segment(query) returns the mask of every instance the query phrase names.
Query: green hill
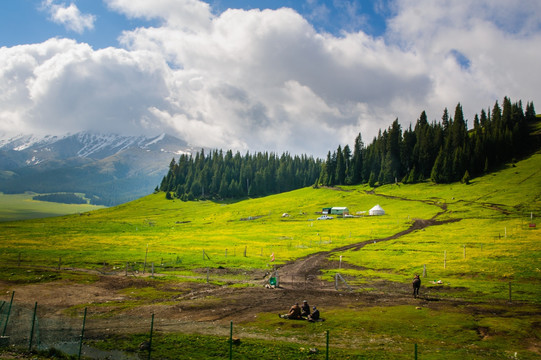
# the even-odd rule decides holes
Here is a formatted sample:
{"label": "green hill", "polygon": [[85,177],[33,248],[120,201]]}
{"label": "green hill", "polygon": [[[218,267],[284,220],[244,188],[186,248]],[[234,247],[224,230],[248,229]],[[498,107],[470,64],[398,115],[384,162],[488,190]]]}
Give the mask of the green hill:
{"label": "green hill", "polygon": [[[328,330],[334,335],[335,356],[377,359],[412,358],[413,343],[421,344],[424,359],[453,358],[496,359],[514,357],[532,359],[538,357],[541,316],[541,247],[539,231],[541,212],[541,156],[540,152],[495,173],[474,179],[469,185],[457,183],[442,185],[427,182],[413,185],[351,186],[336,188],[307,188],[268,197],[231,202],[165,200],[163,193],[154,194],[113,208],[54,218],[0,223],[1,260],[0,290],[7,294],[16,284],[68,280],[87,269],[123,276],[126,271],[140,276],[153,262],[159,277],[142,285],[132,285],[130,301],[117,303],[111,314],[120,317],[129,309],[154,305],[186,308],[183,301],[165,294],[164,286],[179,288],[181,283],[192,283],[191,290],[177,290],[187,295],[199,285],[214,289],[260,289],[264,275],[276,266],[285,273],[294,261],[322,252],[330,261],[318,269],[317,278],[305,276],[304,281],[316,281],[331,294],[339,293],[349,300],[328,300],[323,311],[328,320],[311,328],[305,323],[296,325],[276,317],[277,301],[261,302],[253,298],[258,315],[243,319],[243,334],[256,340],[248,340],[235,351],[252,351],[260,345],[267,349],[271,338],[273,352],[258,354],[259,358],[324,358],[322,353],[309,357],[298,348],[309,348],[316,337],[321,350],[321,332]],[[193,342],[189,330],[164,331],[156,345],[163,354],[184,351],[171,343]],[[220,312],[242,299],[231,300],[220,292],[213,292],[198,303]],[[355,217],[316,220],[323,207],[346,206]],[[205,332],[209,337],[200,337],[207,359],[227,356],[227,345],[215,356],[208,352],[214,342],[227,341],[214,332]],[[414,303],[410,293],[410,281],[415,273],[423,274],[422,302]],[[378,203],[387,213],[382,216],[366,216],[366,212]],[[307,294],[300,288],[287,293],[299,300]],[[338,271],[351,291],[340,280],[338,292],[333,288]],[[123,340],[114,345],[123,349],[130,348]],[[99,308],[105,304],[87,303],[88,308]],[[323,302],[324,293],[318,293],[314,301]],[[219,319],[238,319],[232,313]],[[64,273],[56,268],[72,269]],[[132,344],[142,337],[133,337]]]}
{"label": "green hill", "polygon": [[0,222],[31,219],[58,216],[69,214],[78,213],[99,209],[105,206],[85,204],[72,204],[47,202],[34,199],[38,194],[28,192],[23,194],[4,194],[0,193]]}
{"label": "green hill", "polygon": [[[527,159],[500,171],[477,179],[469,185],[460,184],[436,185],[428,182],[414,185],[388,185],[373,189],[368,187],[308,188],[271,196],[234,202],[214,202],[210,201],[188,202],[166,200],[161,192],[115,207],[81,214],[13,223],[0,224],[4,258],[31,249],[45,266],[48,258],[54,261],[61,256],[73,266],[88,268],[104,262],[121,265],[128,261],[142,261],[148,246],[153,260],[175,257],[184,259],[183,267],[209,266],[200,255],[204,249],[208,255],[214,255],[213,265],[225,265],[225,248],[238,253],[246,247],[254,255],[275,253],[276,261],[280,263],[318,251],[327,250],[373,238],[390,236],[411,226],[413,219],[458,219],[462,223],[488,220],[476,234],[486,238],[503,235],[506,227],[509,233],[524,229],[530,220],[530,215],[540,216],[541,154],[536,154]],[[333,221],[317,221],[318,213],[326,206],[347,206],[352,214],[365,211],[379,203],[386,211],[386,215],[381,217],[338,218]],[[269,256],[245,258],[248,263],[231,263],[234,259],[228,258],[226,265],[236,267],[265,267]],[[441,236],[446,233],[445,228],[457,225],[451,224],[438,228]],[[29,237],[33,239],[32,246],[18,240]],[[445,205],[446,211],[441,214],[441,205]],[[79,246],[81,251],[73,253]],[[282,217],[285,212],[291,216]]]}

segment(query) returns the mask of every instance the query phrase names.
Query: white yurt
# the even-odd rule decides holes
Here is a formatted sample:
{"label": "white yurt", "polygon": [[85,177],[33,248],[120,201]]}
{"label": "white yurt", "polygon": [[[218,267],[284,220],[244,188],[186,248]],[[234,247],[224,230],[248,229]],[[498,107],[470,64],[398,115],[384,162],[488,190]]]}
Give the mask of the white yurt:
{"label": "white yurt", "polygon": [[384,215],[385,213],[384,209],[378,204],[379,205],[374,206],[373,208],[369,210],[369,215]]}

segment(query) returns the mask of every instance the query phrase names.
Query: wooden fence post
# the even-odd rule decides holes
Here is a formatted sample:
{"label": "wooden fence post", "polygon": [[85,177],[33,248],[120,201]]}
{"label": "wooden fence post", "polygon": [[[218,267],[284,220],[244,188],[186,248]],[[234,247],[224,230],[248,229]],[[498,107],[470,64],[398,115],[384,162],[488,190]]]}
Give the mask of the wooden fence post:
{"label": "wooden fence post", "polygon": [[232,358],[232,353],[233,335],[233,321],[231,321],[230,324],[230,331],[229,348],[229,359],[231,360]]}
{"label": "wooden fence post", "polygon": [[144,263],[143,274],[145,274],[147,261],[148,247],[148,243],[147,245],[145,255],[145,259]]}
{"label": "wooden fence post", "polygon": [[6,319],[2,333],[2,336],[5,336],[6,331],[9,319],[12,306],[15,290],[14,292],[13,290],[10,302],[6,316]]}
{"label": "wooden fence post", "polygon": [[326,360],[329,360],[329,330],[327,330],[326,333]]}
{"label": "wooden fence post", "polygon": [[151,323],[150,336],[149,341],[149,345],[148,360],[152,359],[151,358],[152,342],[153,331],[154,317],[154,312],[152,315]]}
{"label": "wooden fence post", "polygon": [[79,348],[78,355],[78,359],[80,360],[81,357],[82,347],[84,335],[85,326],[87,313],[87,309],[85,306],[83,321],[81,333],[80,338]]}
{"label": "wooden fence post", "polygon": [[37,302],[35,302],[34,312],[33,313],[31,325],[31,329],[29,341],[29,346],[28,350],[30,353],[32,346],[33,337],[34,333],[35,323],[37,308]]}

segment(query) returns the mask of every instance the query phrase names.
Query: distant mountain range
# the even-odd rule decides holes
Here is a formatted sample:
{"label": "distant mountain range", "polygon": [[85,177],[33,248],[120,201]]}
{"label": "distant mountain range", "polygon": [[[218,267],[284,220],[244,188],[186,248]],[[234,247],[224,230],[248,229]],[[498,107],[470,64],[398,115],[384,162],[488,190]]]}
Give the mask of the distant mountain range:
{"label": "distant mountain range", "polygon": [[182,153],[192,153],[193,149],[184,141],[172,136],[163,134],[155,137],[114,135],[81,132],[62,136],[50,136],[38,137],[31,135],[21,135],[13,137],[0,137],[0,192],[9,193],[21,193],[27,191],[42,193],[69,192],[84,193],[95,204],[111,206],[126,202],[151,193],[167,172],[172,158],[177,158]]}

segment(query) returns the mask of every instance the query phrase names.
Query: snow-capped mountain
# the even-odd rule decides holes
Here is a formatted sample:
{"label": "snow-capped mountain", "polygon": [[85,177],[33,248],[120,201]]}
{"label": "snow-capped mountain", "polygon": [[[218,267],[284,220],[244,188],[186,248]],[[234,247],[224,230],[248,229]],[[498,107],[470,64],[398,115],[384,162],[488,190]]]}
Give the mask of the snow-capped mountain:
{"label": "snow-capped mountain", "polygon": [[121,203],[150,193],[159,183],[167,171],[169,163],[173,157],[177,158],[180,153],[191,153],[192,149],[183,141],[175,137],[164,134],[154,137],[117,135],[81,132],[62,136],[49,136],[39,137],[31,135],[21,135],[9,138],[0,138],[0,192],[15,193],[30,191],[43,193],[56,192],[81,192],[96,198],[95,202],[110,205]]}

